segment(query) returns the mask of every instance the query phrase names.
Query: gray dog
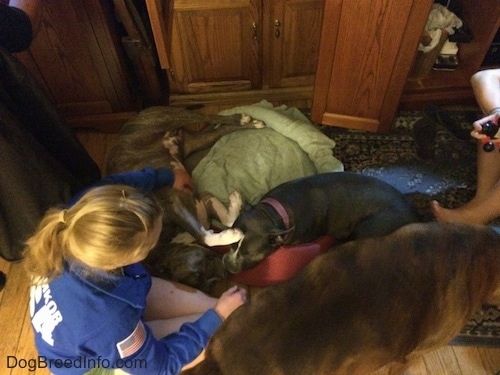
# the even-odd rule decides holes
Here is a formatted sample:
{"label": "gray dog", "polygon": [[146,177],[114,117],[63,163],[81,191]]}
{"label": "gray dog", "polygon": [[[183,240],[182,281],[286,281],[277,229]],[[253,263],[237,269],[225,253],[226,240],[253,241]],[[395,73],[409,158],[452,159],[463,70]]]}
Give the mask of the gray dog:
{"label": "gray dog", "polygon": [[232,227],[241,230],[244,234],[243,240],[223,257],[224,266],[229,272],[236,273],[254,266],[282,245],[306,243],[314,240],[323,235],[331,235],[338,241],[385,235],[406,224],[418,221],[413,207],[403,194],[392,186],[378,179],[351,172],[334,172],[305,177],[284,183],[271,190],[254,206],[239,215]]}

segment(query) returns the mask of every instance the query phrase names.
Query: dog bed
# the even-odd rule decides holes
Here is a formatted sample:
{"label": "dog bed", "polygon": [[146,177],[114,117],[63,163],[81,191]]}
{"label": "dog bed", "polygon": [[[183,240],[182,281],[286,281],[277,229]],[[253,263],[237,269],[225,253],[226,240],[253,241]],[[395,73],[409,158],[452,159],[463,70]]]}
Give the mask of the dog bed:
{"label": "dog bed", "polygon": [[[225,116],[240,113],[247,113],[255,119],[264,121],[268,128],[228,134],[215,143],[206,155],[193,170],[192,175],[198,191],[208,191],[225,203],[231,191],[238,190],[245,201],[251,204],[257,203],[263,195],[276,186],[284,182],[318,173],[343,171],[343,164],[333,156],[334,141],[323,134],[297,109],[284,106],[274,107],[267,100],[253,105],[237,107],[218,113]],[[254,286],[266,286],[282,282],[291,278],[306,266],[314,257],[330,248],[334,242],[331,237],[325,236],[311,243],[289,246],[283,246],[256,266],[250,269],[231,276],[232,281]]]}
{"label": "dog bed", "polygon": [[[274,107],[267,100],[253,105],[238,107],[218,113],[221,115],[231,115],[245,112],[255,119],[262,120],[266,125],[266,129],[250,130],[228,134],[214,144],[208,153],[197,165],[192,173],[195,184],[198,191],[208,191],[225,203],[231,191],[238,190],[245,201],[251,204],[257,203],[264,194],[279,184],[297,178],[324,172],[343,171],[343,164],[333,156],[334,141],[323,134],[297,109],[284,106]],[[311,243],[280,247],[277,251],[252,268],[231,276],[231,280],[251,286],[266,286],[282,282],[289,279],[299,272],[315,257],[330,248],[334,242],[333,238],[326,236]]]}
{"label": "dog bed", "polygon": [[[334,238],[330,236],[323,236],[318,239],[310,243],[280,247],[272,254],[254,267],[236,274],[230,276],[230,280],[250,286],[256,286],[263,287],[283,282],[293,277],[298,273],[318,255],[327,251],[335,242]],[[226,247],[222,247],[215,250],[219,252],[224,252],[229,249]]]}
{"label": "dog bed", "polygon": [[266,129],[240,131],[229,134],[217,141],[207,154],[191,172],[198,192],[208,191],[224,202],[228,201],[229,194],[237,189],[245,201],[251,204],[257,203],[264,194],[279,184],[297,178],[324,172],[343,171],[343,164],[333,156],[334,141],[322,134],[298,109],[284,106],[274,107],[267,100],[253,105],[237,107],[218,113],[225,116],[241,113],[247,113],[255,119],[264,121]]}
{"label": "dog bed", "polygon": [[[113,172],[132,169],[152,164],[156,166],[169,166],[161,142],[152,146],[149,142],[158,142],[166,131],[192,124],[209,123],[224,125],[233,114],[247,113],[255,119],[263,120],[266,125],[265,129],[237,131],[224,136],[207,149],[203,149],[186,158],[184,162],[191,172],[198,192],[208,191],[227,204],[230,192],[238,190],[245,201],[251,204],[257,203],[264,194],[281,183],[297,178],[324,172],[343,171],[343,164],[333,156],[334,141],[323,134],[297,109],[284,106],[274,107],[268,102],[263,101],[254,105],[238,107],[224,111],[216,116],[203,116],[195,112],[167,107],[152,107],[141,112],[133,119],[127,122],[122,129],[119,143],[121,147],[114,149],[114,158],[108,158],[106,171]],[[263,286],[283,281],[293,276],[318,254],[330,247],[330,243],[318,239],[319,242],[290,247],[284,247],[254,268],[233,276],[234,280],[250,285]],[[141,142],[132,142],[127,139],[136,132],[142,132]]]}

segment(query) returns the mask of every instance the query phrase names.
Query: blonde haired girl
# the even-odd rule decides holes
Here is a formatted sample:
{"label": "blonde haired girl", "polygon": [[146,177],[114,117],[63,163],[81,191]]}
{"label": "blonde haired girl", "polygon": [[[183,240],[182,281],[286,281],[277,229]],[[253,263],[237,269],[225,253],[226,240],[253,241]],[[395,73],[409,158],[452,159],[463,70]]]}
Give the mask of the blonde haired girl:
{"label": "blonde haired girl", "polygon": [[48,210],[39,225],[36,233],[28,240],[25,261],[26,267],[33,277],[50,280],[62,274],[65,259],[78,260],[92,268],[110,270],[142,260],[156,244],[156,238],[150,234],[158,224],[163,214],[162,208],[151,194],[146,194],[141,191],[125,185],[105,185],[90,190],[75,204],[68,208],[52,208]]}
{"label": "blonde haired girl", "polygon": [[163,211],[151,191],[165,185],[175,186],[175,174],[170,169],[147,169],[111,176],[74,198],[67,207],[50,208],[42,219],[37,230],[26,242],[25,257],[26,267],[33,279],[30,297],[30,312],[37,348],[53,374],[83,374],[94,368],[120,368],[130,374],[178,374],[182,368],[203,358],[201,354],[209,339],[224,319],[246,300],[245,290],[230,288],[218,300],[192,288],[151,277],[140,263],[157,243],[161,232]]}

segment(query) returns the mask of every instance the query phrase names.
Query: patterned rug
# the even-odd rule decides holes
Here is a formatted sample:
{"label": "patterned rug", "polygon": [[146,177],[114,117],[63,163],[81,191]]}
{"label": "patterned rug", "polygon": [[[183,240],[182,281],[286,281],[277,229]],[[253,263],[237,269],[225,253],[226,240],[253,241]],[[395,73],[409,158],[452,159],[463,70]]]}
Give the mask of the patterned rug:
{"label": "patterned rug", "polygon": [[[376,177],[393,185],[412,200],[422,221],[434,220],[429,204],[432,199],[438,200],[443,206],[451,208],[457,207],[465,203],[473,197],[475,189],[476,161],[476,143],[468,134],[471,128],[471,122],[477,118],[478,113],[474,111],[449,111],[427,112],[406,111],[398,113],[390,134],[378,134],[349,130],[328,126],[321,126],[319,130],[337,142],[333,154],[344,163],[345,169]],[[500,346],[500,306],[485,306],[469,322],[452,344]],[[428,125],[432,125],[431,130],[418,133],[418,129],[427,129]]]}

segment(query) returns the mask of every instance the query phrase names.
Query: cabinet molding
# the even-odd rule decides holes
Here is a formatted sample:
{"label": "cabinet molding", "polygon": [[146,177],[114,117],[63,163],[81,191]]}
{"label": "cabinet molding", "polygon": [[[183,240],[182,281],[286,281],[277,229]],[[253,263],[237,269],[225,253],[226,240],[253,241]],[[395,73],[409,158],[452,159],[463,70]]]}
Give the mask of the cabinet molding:
{"label": "cabinet molding", "polygon": [[260,102],[264,97],[267,101],[277,104],[275,105],[296,102],[297,100],[308,104],[303,107],[310,107],[313,90],[313,86],[306,86],[304,87],[292,87],[272,89],[252,90],[232,92],[230,96],[226,93],[187,94],[175,95],[170,96],[170,104],[174,106],[187,106],[202,103],[208,105],[217,105],[222,106],[227,105],[239,105]]}

